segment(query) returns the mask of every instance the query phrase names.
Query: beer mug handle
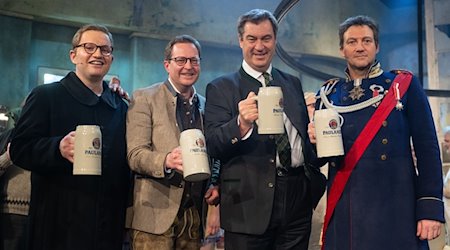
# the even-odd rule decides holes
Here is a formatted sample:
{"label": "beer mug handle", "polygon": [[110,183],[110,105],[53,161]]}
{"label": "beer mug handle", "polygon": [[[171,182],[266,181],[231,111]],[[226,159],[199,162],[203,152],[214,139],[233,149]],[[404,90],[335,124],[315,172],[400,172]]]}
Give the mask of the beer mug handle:
{"label": "beer mug handle", "polygon": [[[252,100],[258,101],[258,96],[254,96],[250,99],[254,99]],[[258,119],[255,120],[256,125],[259,125]]]}
{"label": "beer mug handle", "polygon": [[339,120],[339,127],[343,127],[342,126],[344,122],[344,119],[342,115],[338,114]]}

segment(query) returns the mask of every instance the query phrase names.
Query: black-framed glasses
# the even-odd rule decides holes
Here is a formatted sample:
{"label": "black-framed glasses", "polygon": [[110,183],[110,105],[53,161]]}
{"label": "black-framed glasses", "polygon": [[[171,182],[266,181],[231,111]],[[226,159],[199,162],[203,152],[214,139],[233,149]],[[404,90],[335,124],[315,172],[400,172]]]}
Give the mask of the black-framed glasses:
{"label": "black-framed glasses", "polygon": [[171,58],[167,59],[170,61],[171,60],[175,61],[175,63],[179,66],[184,66],[187,62],[189,60],[192,66],[198,66],[200,63],[201,58],[199,57],[189,57],[191,58],[183,57],[173,57],[175,58]]}
{"label": "black-framed glasses", "polygon": [[100,48],[100,51],[103,56],[107,56],[111,55],[113,51],[113,47],[108,45],[97,45],[94,43],[84,43],[74,47],[74,49],[80,47],[84,47],[84,50],[89,54],[93,54],[96,52],[97,48]]}

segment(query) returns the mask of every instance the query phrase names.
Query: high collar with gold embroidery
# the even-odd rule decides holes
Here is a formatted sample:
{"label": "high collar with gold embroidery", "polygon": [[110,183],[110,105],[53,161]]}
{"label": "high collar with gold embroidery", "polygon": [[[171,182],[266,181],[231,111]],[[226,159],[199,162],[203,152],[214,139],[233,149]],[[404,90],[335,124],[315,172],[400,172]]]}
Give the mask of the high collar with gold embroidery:
{"label": "high collar with gold embroidery", "polygon": [[[370,67],[364,79],[370,78],[374,78],[380,76],[383,72],[383,70],[381,68],[381,64],[377,61],[375,61]],[[348,82],[354,80],[350,76],[348,68],[346,68],[345,72],[346,78],[346,82]]]}

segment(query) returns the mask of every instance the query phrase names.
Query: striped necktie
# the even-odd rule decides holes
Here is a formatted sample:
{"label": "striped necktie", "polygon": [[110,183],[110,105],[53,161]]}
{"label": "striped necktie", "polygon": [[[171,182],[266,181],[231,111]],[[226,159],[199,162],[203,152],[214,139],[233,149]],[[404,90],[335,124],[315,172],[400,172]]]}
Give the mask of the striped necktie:
{"label": "striped necktie", "polygon": [[[281,164],[284,168],[288,168],[291,167],[291,149],[289,141],[286,131],[282,134],[275,135],[275,140],[278,154],[279,160]],[[266,87],[270,86],[270,74],[264,71],[263,75],[265,82]]]}

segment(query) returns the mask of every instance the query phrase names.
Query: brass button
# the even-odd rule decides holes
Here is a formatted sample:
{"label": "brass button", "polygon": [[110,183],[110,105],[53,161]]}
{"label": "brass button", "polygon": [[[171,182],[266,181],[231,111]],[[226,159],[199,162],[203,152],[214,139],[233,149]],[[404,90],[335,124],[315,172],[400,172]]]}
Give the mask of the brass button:
{"label": "brass button", "polygon": [[347,101],[347,97],[343,97],[343,99],[342,97],[343,101]]}
{"label": "brass button", "polygon": [[382,124],[383,127],[387,127],[388,122],[387,121],[383,121]]}
{"label": "brass button", "polygon": [[390,83],[392,81],[390,79],[386,79],[385,81],[386,83]]}
{"label": "brass button", "polygon": [[381,160],[383,161],[387,159],[387,156],[384,154],[383,153],[380,157]]}
{"label": "brass button", "polygon": [[275,139],[275,136],[273,135],[269,135],[269,139]]}
{"label": "brass button", "polygon": [[331,167],[336,167],[336,163],[334,162],[330,162]]}
{"label": "brass button", "polygon": [[232,138],[231,143],[234,144],[238,142],[238,139],[236,138]]}
{"label": "brass button", "polygon": [[274,163],[275,161],[276,160],[272,158],[268,161],[270,161],[270,163]]}
{"label": "brass button", "polygon": [[274,186],[274,184],[270,182],[269,181],[268,186],[269,188],[273,188]]}
{"label": "brass button", "polygon": [[382,144],[387,144],[388,143],[388,139],[384,138],[383,140],[382,138]]}

